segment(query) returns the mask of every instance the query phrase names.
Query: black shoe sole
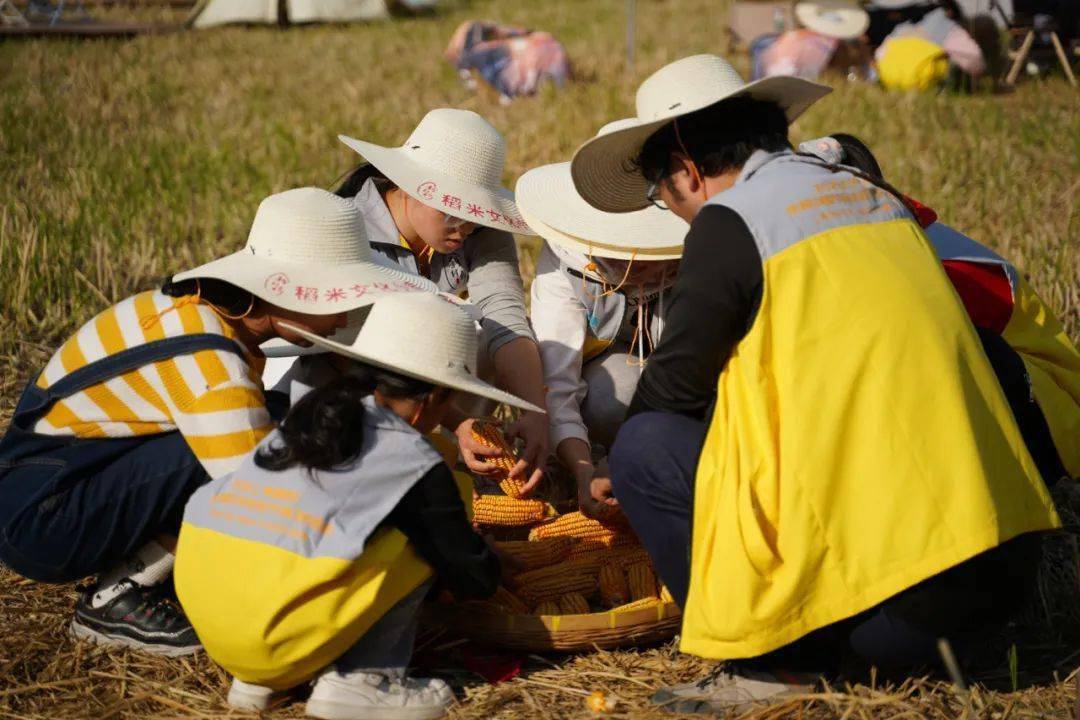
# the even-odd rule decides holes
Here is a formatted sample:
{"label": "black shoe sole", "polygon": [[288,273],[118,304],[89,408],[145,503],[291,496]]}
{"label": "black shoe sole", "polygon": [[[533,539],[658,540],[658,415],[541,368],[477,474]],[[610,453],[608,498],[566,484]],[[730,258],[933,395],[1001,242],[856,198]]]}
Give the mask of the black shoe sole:
{"label": "black shoe sole", "polygon": [[157,644],[135,639],[118,633],[110,634],[90,627],[80,622],[77,617],[71,621],[70,632],[74,637],[92,642],[101,645],[124,646],[152,654],[169,657],[180,657],[194,654],[203,648],[200,644],[178,646],[167,644]]}

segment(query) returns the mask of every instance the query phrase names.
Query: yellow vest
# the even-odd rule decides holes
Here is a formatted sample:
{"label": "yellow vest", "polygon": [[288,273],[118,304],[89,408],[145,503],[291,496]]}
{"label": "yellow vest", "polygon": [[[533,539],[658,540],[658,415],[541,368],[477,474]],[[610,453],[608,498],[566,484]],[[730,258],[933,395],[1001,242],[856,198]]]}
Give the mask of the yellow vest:
{"label": "yellow vest", "polygon": [[694,502],[690,585],[681,641],[682,651],[711,658],[750,658],[789,644],[814,630],[855,615],[928,578],[1021,533],[1055,527],[1060,523],[976,334],[926,237],[894,197],[860,180],[785,153],[771,156],[759,153],[751,158],[735,186],[709,201],[738,211],[756,237],[764,264],[760,310],[746,336],[736,346],[718,380],[716,404],[698,466]]}
{"label": "yellow vest", "polygon": [[1080,354],[1069,339],[1062,325],[1026,280],[1018,276],[1014,282],[1013,294],[1014,302],[1012,315],[1001,336],[1017,353],[1026,367],[1036,399],[1045,417],[1053,440],[1063,465],[1072,477],[1080,477]]}
{"label": "yellow vest", "polygon": [[881,50],[876,62],[880,82],[884,88],[891,90],[916,90],[923,91],[935,88],[948,76],[948,56],[941,47],[920,37],[906,36],[887,40]]}

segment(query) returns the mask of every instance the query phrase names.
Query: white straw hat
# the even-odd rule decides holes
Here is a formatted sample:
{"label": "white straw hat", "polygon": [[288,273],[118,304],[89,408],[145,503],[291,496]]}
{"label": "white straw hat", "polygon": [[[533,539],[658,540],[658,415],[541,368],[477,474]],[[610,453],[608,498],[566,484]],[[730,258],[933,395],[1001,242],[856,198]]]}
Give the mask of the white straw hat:
{"label": "white straw hat", "polygon": [[511,394],[502,391],[476,378],[477,342],[474,322],[464,310],[437,294],[413,293],[382,297],[375,302],[352,344],[344,344],[318,336],[294,326],[289,327],[309,341],[334,353],[421,380],[526,410],[539,412],[543,410]]}
{"label": "white straw hat", "polygon": [[773,102],[783,109],[789,122],[793,121],[815,102],[831,91],[829,87],[796,77],[772,76],[747,84],[727,61],[715,55],[703,54],[684,58],[664,66],[643,81],[636,94],[636,125],[594,138],[582,145],[574,155],[571,166],[573,181],[579,193],[592,206],[608,212],[628,212],[647,207],[648,183],[633,164],[649,136],[672,120],[728,99],[746,97]]}
{"label": "white straw hat", "polygon": [[[650,205],[644,209],[626,213],[609,213],[598,210],[587,203],[575,189],[569,161],[531,169],[519,178],[515,189],[519,209],[531,227],[549,242],[589,255],[619,259],[656,260],[678,259],[682,254],[683,244],[689,225],[675,214]],[[598,137],[638,124],[634,119],[623,119],[609,123],[600,129]]]}
{"label": "white straw hat", "polygon": [[808,29],[823,36],[844,40],[857,38],[866,32],[870,21],[868,12],[853,0],[808,0],[796,3],[794,10],[797,20]]}
{"label": "white straw hat", "polygon": [[173,276],[173,281],[203,278],[219,279],[239,287],[275,306],[312,315],[336,314],[369,304],[381,295],[406,291],[433,292],[438,288],[427,279],[382,266],[373,259],[362,218],[352,202],[321,189],[308,187],[290,190],[267,197],[261,202],[251,227],[245,249]]}
{"label": "white straw hat", "polygon": [[[267,358],[296,357],[328,353],[324,347],[317,345],[305,347],[292,343],[280,337],[276,337],[262,343],[259,348]],[[348,313],[345,327],[339,328],[326,337],[333,342],[351,345],[368,316],[373,305],[369,304]],[[465,312],[474,323],[481,323],[484,314],[477,306],[452,294],[438,291],[434,294]]]}
{"label": "white straw hat", "polygon": [[504,137],[479,114],[467,110],[443,108],[429,111],[401,147],[388,148],[342,135],[338,138],[362,156],[407,194],[422,203],[452,216],[482,225],[525,235],[535,235],[521,217],[514,202],[514,194],[501,186],[501,176],[504,168],[506,145]]}

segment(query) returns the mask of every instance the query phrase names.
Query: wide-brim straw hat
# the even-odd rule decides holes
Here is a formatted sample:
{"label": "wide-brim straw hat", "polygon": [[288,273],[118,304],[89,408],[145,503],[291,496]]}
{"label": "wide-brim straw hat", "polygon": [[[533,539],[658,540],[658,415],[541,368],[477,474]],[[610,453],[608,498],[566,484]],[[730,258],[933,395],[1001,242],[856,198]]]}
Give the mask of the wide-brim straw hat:
{"label": "wide-brim straw hat", "polygon": [[501,185],[507,146],[502,135],[476,112],[458,109],[441,108],[429,111],[401,147],[387,147],[339,134],[339,139],[364,158],[409,196],[426,205],[452,216],[485,226],[520,234],[533,235],[515,205],[513,193]]}
{"label": "wide-brim straw hat", "polygon": [[334,353],[413,378],[529,411],[544,412],[541,408],[492,386],[475,376],[478,346],[474,322],[464,310],[437,294],[414,293],[383,297],[376,301],[352,343],[347,344],[321,337],[294,326],[289,328],[314,344]]}
{"label": "wide-brim straw hat", "polygon": [[870,21],[869,14],[858,4],[852,0],[808,0],[796,3],[794,10],[796,19],[806,28],[820,35],[842,40],[854,39],[864,34],[869,26]]}
{"label": "wide-brim straw hat", "polygon": [[[518,207],[526,221],[539,235],[549,242],[587,255],[626,260],[669,260],[681,257],[688,224],[673,213],[651,205],[641,210],[625,213],[607,213],[590,206],[575,189],[571,173],[571,163],[565,162],[533,168],[520,177],[515,188]],[[637,124],[632,118],[610,122],[599,130],[598,137]]]}
{"label": "wide-brim straw hat", "polygon": [[210,277],[230,283],[277,307],[313,315],[336,314],[361,307],[386,294],[418,291],[435,292],[438,288],[428,279],[383,266],[375,261],[365,232],[363,219],[353,203],[321,189],[309,187],[290,190],[267,197],[261,202],[251,227],[246,245],[242,250],[173,276],[173,282]]}
{"label": "wide-brim straw hat", "polygon": [[784,112],[790,124],[815,102],[832,90],[827,86],[792,76],[772,76],[747,84],[725,59],[714,55],[702,54],[681,59],[661,68],[644,80],[637,92],[635,124],[621,130],[593,138],[579,148],[572,159],[571,170],[574,183],[579,193],[590,205],[607,212],[629,212],[647,207],[648,183],[634,165],[648,137],[671,121],[725,100],[744,97],[776,103]]}
{"label": "wide-brim straw hat", "polygon": [[[296,357],[328,353],[324,347],[318,345],[301,346],[279,337],[262,342],[260,349],[267,358]],[[345,326],[336,330],[327,336],[328,339],[340,344],[351,345],[367,318],[372,306],[368,305],[349,312]],[[477,306],[452,294],[438,291],[435,294],[447,302],[458,307],[476,323],[480,323],[483,318],[483,313]]]}

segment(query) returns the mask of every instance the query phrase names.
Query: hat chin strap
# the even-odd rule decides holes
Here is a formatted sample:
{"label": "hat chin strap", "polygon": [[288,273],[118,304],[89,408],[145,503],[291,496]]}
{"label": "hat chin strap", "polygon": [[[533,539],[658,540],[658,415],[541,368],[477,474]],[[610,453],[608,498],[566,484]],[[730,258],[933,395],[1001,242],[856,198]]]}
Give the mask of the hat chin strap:
{"label": "hat chin strap", "polygon": [[195,278],[196,290],[196,302],[203,302],[223,317],[229,320],[236,321],[244,319],[253,311],[255,304],[255,295],[249,292],[250,298],[249,305],[245,311],[239,315],[230,315],[221,308],[205,299],[201,295],[201,287],[199,278]]}
{"label": "hat chin strap", "polygon": [[590,244],[588,256],[589,261],[584,268],[588,271],[596,273],[601,279],[600,283],[603,291],[598,295],[594,295],[590,293],[583,273],[581,279],[583,291],[587,297],[594,300],[600,298],[608,296],[618,291],[625,286],[637,254],[636,248],[632,253],[623,277],[618,284],[611,287],[599,266],[593,258],[593,252]]}

